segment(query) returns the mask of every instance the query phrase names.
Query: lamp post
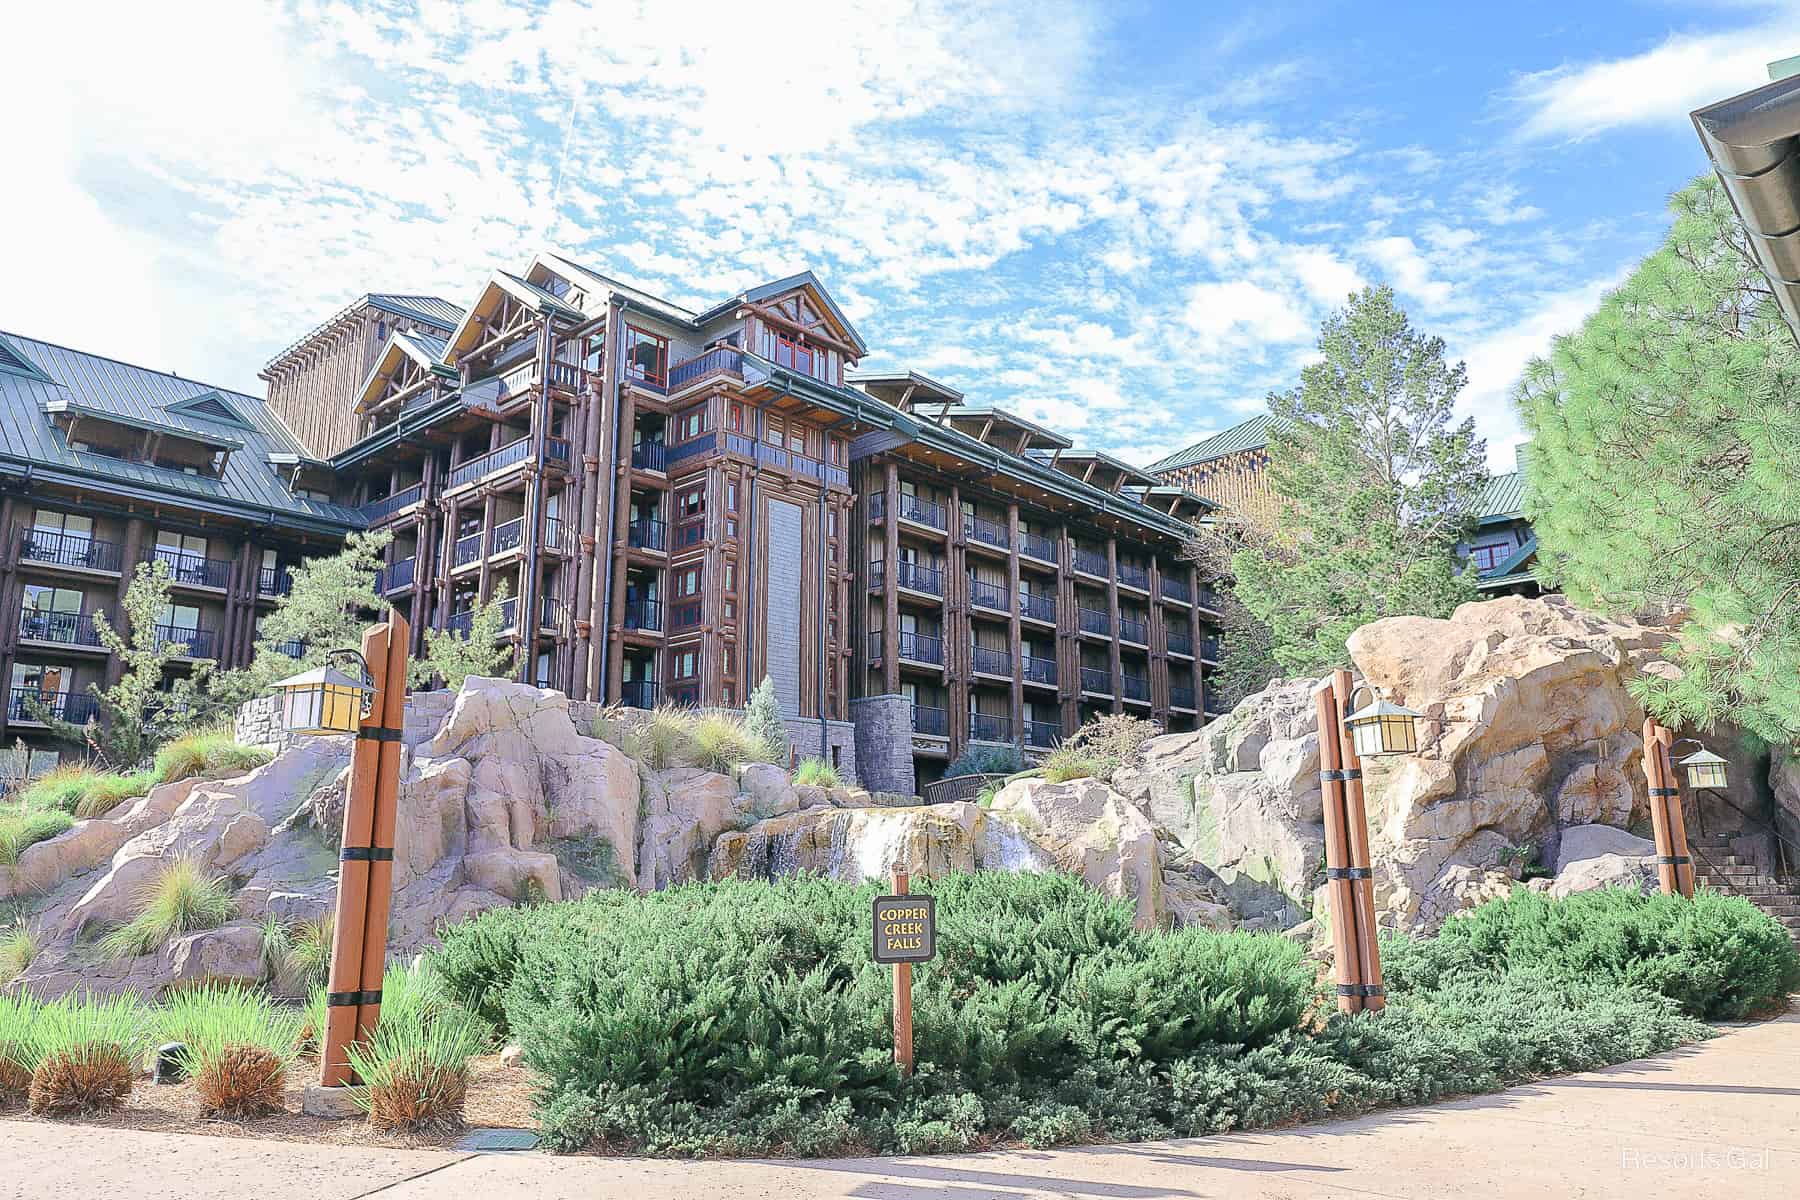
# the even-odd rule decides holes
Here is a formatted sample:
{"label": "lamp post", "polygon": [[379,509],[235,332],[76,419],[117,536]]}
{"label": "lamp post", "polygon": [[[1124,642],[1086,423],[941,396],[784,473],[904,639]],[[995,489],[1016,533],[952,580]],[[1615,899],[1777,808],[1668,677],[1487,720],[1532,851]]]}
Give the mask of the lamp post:
{"label": "lamp post", "polygon": [[326,665],[278,682],[284,728],[298,736],[355,734],[356,740],[345,807],[335,925],[327,994],[326,1028],[321,1031],[321,1087],[341,1088],[353,1081],[347,1051],[351,1042],[367,1040],[378,1024],[391,898],[393,844],[396,825],[401,732],[403,724],[409,624],[395,611],[387,621],[366,631],[361,652],[338,651]]}
{"label": "lamp post", "polygon": [[[1362,779],[1361,758],[1417,753],[1416,711],[1378,698],[1367,685],[1355,688],[1349,671],[1339,669],[1314,694],[1320,734],[1321,790],[1324,810],[1327,869],[1339,1007],[1344,1012],[1379,1011],[1386,1007],[1375,915],[1365,793]],[[1372,702],[1353,712],[1358,692],[1369,692]]]}
{"label": "lamp post", "polygon": [[1646,719],[1643,729],[1644,743],[1644,769],[1655,841],[1659,888],[1665,894],[1692,897],[1694,888],[1694,879],[1680,795],[1671,762],[1672,732],[1652,719]]}

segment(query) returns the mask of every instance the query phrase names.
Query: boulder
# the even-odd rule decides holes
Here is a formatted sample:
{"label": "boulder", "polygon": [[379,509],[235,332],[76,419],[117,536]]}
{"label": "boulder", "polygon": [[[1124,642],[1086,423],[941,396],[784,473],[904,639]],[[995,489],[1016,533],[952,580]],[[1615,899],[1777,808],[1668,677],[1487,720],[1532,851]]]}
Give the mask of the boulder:
{"label": "boulder", "polygon": [[1567,828],[1562,831],[1554,870],[1558,873],[1581,861],[1608,855],[1636,858],[1652,857],[1656,853],[1654,841],[1631,834],[1624,829],[1602,824],[1589,824]]}
{"label": "boulder", "polygon": [[729,776],[697,769],[680,768],[659,772],[645,772],[642,778],[643,814],[639,827],[637,860],[639,886],[647,890],[662,888],[703,877],[715,840],[721,833],[751,824],[750,801]]}
{"label": "boulder", "polygon": [[1048,853],[1059,869],[1078,875],[1106,894],[1132,901],[1141,927],[1157,924],[1162,912],[1162,853],[1155,828],[1141,810],[1099,779],[1079,779],[1057,784],[1030,777],[1010,782],[995,795],[988,811],[992,819],[1009,821]]}
{"label": "boulder", "polygon": [[185,982],[210,981],[256,983],[262,979],[262,934],[258,925],[236,924],[180,936],[164,949],[162,977],[166,985]]}

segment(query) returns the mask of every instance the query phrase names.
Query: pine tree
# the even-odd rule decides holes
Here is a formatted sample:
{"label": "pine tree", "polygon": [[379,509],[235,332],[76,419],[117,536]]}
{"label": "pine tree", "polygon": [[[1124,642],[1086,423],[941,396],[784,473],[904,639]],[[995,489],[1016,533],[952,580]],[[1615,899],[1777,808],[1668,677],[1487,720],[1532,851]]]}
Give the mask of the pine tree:
{"label": "pine tree", "polygon": [[768,748],[768,759],[785,764],[790,756],[788,735],[772,680],[766,675],[748,698],[745,711],[745,725],[748,733]]}
{"label": "pine tree", "polygon": [[504,606],[509,594],[507,584],[501,582],[488,602],[477,605],[472,611],[468,632],[427,630],[424,636],[424,653],[410,663],[410,683],[423,685],[434,677],[441,678],[447,688],[457,691],[468,676],[507,676],[515,660],[515,649],[499,640],[510,625]]}
{"label": "pine tree", "polygon": [[1265,537],[1251,536],[1231,558],[1239,596],[1253,617],[1268,628],[1273,659],[1289,674],[1311,674],[1348,663],[1345,640],[1358,626],[1383,617],[1406,614],[1442,616],[1475,595],[1472,581],[1458,569],[1452,550],[1468,529],[1473,502],[1486,480],[1485,446],[1470,420],[1454,422],[1453,405],[1467,378],[1464,366],[1445,363],[1442,340],[1416,331],[1386,285],[1363,290],[1324,322],[1319,341],[1320,359],[1304,368],[1300,387],[1270,396],[1270,482],[1275,498],[1275,526]]}
{"label": "pine tree", "polygon": [[1800,732],[1800,457],[1800,355],[1722,189],[1710,173],[1672,197],[1672,225],[1665,240],[1574,334],[1558,338],[1549,354],[1531,363],[1516,392],[1520,413],[1532,437],[1525,506],[1539,538],[1539,571],[1581,604],[1614,612],[1667,614],[1680,620],[1680,640],[1669,653],[1680,674],[1643,677],[1636,694],[1662,721],[1705,728],[1727,719],[1772,743],[1794,744]]}
{"label": "pine tree", "polygon": [[123,603],[128,632],[122,633],[99,611],[92,617],[98,639],[120,665],[121,677],[112,686],[89,685],[99,708],[97,719],[82,726],[59,718],[33,697],[26,705],[59,739],[87,747],[103,764],[118,770],[134,768],[149,758],[162,743],[186,732],[201,712],[196,691],[210,673],[210,663],[196,662],[189,675],[175,680],[168,692],[161,689],[168,664],[186,655],[190,648],[185,643],[161,640],[156,629],[170,601],[168,564],[160,560],[137,564]]}

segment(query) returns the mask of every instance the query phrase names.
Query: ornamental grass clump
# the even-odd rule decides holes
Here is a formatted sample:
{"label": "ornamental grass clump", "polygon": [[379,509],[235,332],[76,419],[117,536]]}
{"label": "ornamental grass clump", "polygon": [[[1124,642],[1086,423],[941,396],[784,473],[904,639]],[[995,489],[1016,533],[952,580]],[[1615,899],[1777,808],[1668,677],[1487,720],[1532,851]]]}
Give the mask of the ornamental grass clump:
{"label": "ornamental grass clump", "polygon": [[1078,747],[1066,741],[1046,756],[1041,769],[1041,777],[1051,783],[1062,783],[1077,779],[1099,777],[1109,773],[1109,767],[1105,762],[1084,752]]}
{"label": "ornamental grass clump", "polygon": [[660,770],[679,765],[691,752],[694,717],[685,710],[667,707],[660,707],[652,711],[648,719],[639,726],[633,739],[635,756],[652,769]]}
{"label": "ornamental grass clump", "polygon": [[43,1005],[26,992],[14,995],[0,994],[0,1108],[26,1101],[33,1070],[39,1058],[38,1048],[44,1032],[40,1021]]}
{"label": "ornamental grass clump", "polygon": [[217,776],[241,773],[266,765],[274,756],[266,749],[240,745],[230,730],[222,728],[195,732],[168,742],[157,750],[154,760],[154,774],[156,783],[167,783],[206,775]]}
{"label": "ornamental grass clump", "polygon": [[172,858],[144,885],[138,896],[139,914],[101,939],[100,950],[112,959],[134,957],[159,950],[180,934],[216,928],[236,916],[236,905],[225,880],[208,874],[196,861],[188,858]]}
{"label": "ornamental grass clump", "polygon": [[799,786],[810,786],[836,789],[842,786],[842,780],[836,768],[822,758],[808,757],[800,762],[793,774],[792,782]]}
{"label": "ornamental grass clump", "polygon": [[282,1110],[288,1069],[297,1053],[301,1015],[277,1007],[267,996],[244,987],[212,985],[186,991],[169,1000],[159,1015],[159,1037],[184,1045],[182,1067],[192,1083],[205,1115],[241,1120]]}
{"label": "ornamental grass clump", "polygon": [[123,1106],[153,1039],[153,1026],[147,1011],[135,995],[101,997],[71,994],[44,1006],[37,1015],[38,1036],[32,1049],[32,1072],[28,1092],[29,1107],[34,1114],[64,1116],[115,1111]]}
{"label": "ornamental grass clump", "polygon": [[492,1034],[486,1023],[451,1000],[436,977],[423,969],[390,970],[384,978],[381,1018],[369,1043],[354,1043],[347,1049],[351,1068],[366,1088],[357,1095],[373,1127],[380,1130],[445,1131],[462,1127],[468,1082],[468,1062],[485,1048]]}
{"label": "ornamental grass clump", "polygon": [[0,866],[16,866],[22,853],[31,846],[65,832],[74,825],[73,817],[58,809],[22,809],[9,803],[0,812]]}
{"label": "ornamental grass clump", "polygon": [[326,982],[335,927],[335,914],[328,911],[312,918],[293,920],[270,916],[262,924],[261,957],[264,977],[279,995],[305,998]]}
{"label": "ornamental grass clump", "polygon": [[734,716],[721,713],[704,713],[693,720],[688,733],[690,755],[694,765],[713,772],[725,773],[742,764],[768,761],[771,754],[768,745],[748,732],[744,724]]}
{"label": "ornamental grass clump", "polygon": [[37,927],[21,918],[0,931],[0,986],[7,984],[25,972],[35,960],[40,949],[41,935]]}

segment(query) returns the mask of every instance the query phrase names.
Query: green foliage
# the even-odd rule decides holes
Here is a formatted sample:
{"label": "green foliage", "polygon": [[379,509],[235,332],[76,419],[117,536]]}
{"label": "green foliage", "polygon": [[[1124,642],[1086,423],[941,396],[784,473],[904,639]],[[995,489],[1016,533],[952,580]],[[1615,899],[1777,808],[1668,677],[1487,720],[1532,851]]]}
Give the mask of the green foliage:
{"label": "green foliage", "polygon": [[992,774],[1009,775],[1025,770],[1028,764],[1020,747],[982,744],[971,744],[945,768],[945,778],[975,774]]}
{"label": "green foliage", "polygon": [[19,857],[29,846],[56,836],[72,827],[73,819],[66,813],[56,809],[29,809],[10,804],[0,809],[0,866],[12,866],[17,864]]}
{"label": "green foliage", "polygon": [[1044,763],[1045,778],[1052,778],[1052,771],[1067,778],[1077,778],[1086,775],[1107,778],[1120,767],[1134,760],[1144,743],[1162,733],[1162,727],[1152,720],[1120,713],[1102,716],[1089,721],[1060,743]]}
{"label": "green foliage", "polygon": [[287,920],[272,916],[265,920],[262,927],[262,962],[265,976],[277,993],[288,996],[307,996],[325,983],[329,970],[335,924],[334,913],[327,912],[313,919]]}
{"label": "green foliage", "polygon": [[246,772],[269,762],[273,756],[263,749],[238,745],[229,729],[208,729],[183,734],[165,742],[155,750],[151,766],[124,772],[104,771],[85,764],[65,764],[31,781],[16,794],[21,808],[40,812],[59,811],[83,820],[105,815],[122,802],[145,795],[156,785],[201,776],[222,777]]}
{"label": "green foliage", "polygon": [[[253,659],[246,668],[214,674],[207,692],[209,715],[234,712],[241,703],[265,695],[274,681],[324,664],[333,649],[360,650],[365,630],[388,606],[374,590],[375,575],[383,562],[383,553],[392,536],[389,531],[350,532],[343,549],[336,554],[309,559],[293,570],[291,589],[259,623]],[[296,642],[304,648],[298,661],[278,648]]]}
{"label": "green foliage", "polygon": [[159,950],[174,938],[186,933],[215,928],[236,916],[236,906],[225,880],[209,875],[197,862],[186,858],[172,858],[145,885],[137,898],[140,912],[133,919],[107,934],[100,942],[102,952],[112,958],[134,957]]}
{"label": "green foliage", "polygon": [[0,1106],[6,1106],[23,1098],[29,1085],[30,1076],[41,1056],[41,1042],[46,1029],[41,1020],[43,1004],[24,991],[11,994],[0,991]]}
{"label": "green foliage", "polygon": [[838,788],[842,786],[842,781],[837,769],[824,759],[813,757],[809,757],[802,760],[793,773],[792,780],[796,785],[830,788]]}
{"label": "green foliage", "polygon": [[[378,1128],[451,1128],[461,1124],[467,1062],[483,1050],[493,1035],[489,1025],[448,998],[437,975],[423,969],[389,969],[383,978],[381,1019],[369,1043],[354,1043],[347,1049],[351,1068],[367,1088],[357,1098]],[[322,992],[315,1004],[322,1008]]]}
{"label": "green foliage", "polygon": [[786,728],[772,680],[766,675],[752,692],[746,703],[744,726],[766,749],[758,758],[763,761],[783,763],[788,761],[790,750]]}
{"label": "green foliage", "polygon": [[1105,777],[1109,772],[1108,764],[1100,759],[1083,753],[1078,747],[1073,747],[1066,742],[1052,751],[1045,759],[1042,766],[1042,778],[1051,783],[1060,783],[1083,778]]}
{"label": "green foliage", "polygon": [[273,755],[265,749],[238,745],[230,728],[218,728],[194,732],[167,743],[156,752],[153,768],[154,783],[159,784],[203,776],[222,777],[244,773],[271,762]]}
{"label": "green foliage", "polygon": [[722,774],[744,763],[768,761],[771,753],[771,744],[751,730],[733,714],[707,712],[696,717],[689,726],[687,755],[692,764]]}
{"label": "green foliage", "polygon": [[632,740],[633,755],[653,769],[660,770],[675,766],[684,760],[689,751],[693,721],[692,714],[685,710],[659,706],[644,723],[638,727]]}
{"label": "green foliage", "polygon": [[1275,527],[1266,537],[1251,539],[1231,557],[1238,595],[1254,617],[1269,628],[1273,659],[1289,674],[1314,674],[1349,663],[1345,640],[1354,629],[1377,618],[1408,614],[1443,616],[1475,595],[1472,581],[1457,571],[1451,551],[1470,527],[1472,505],[1486,481],[1485,447],[1470,418],[1455,424],[1453,408],[1467,377],[1464,367],[1445,363],[1442,340],[1414,330],[1387,286],[1364,289],[1323,323],[1319,359],[1304,368],[1300,387],[1270,396],[1269,479],[1276,501]]}
{"label": "green foliage", "polygon": [[1235,554],[1247,548],[1270,547],[1274,544],[1273,504],[1223,510],[1213,514],[1209,520],[1195,525],[1183,553],[1217,589],[1222,654],[1218,669],[1206,675],[1207,696],[1221,700],[1228,710],[1248,696],[1259,692],[1283,672],[1273,653],[1273,635],[1268,625],[1247,607],[1237,593],[1232,565]]}
{"label": "green foliage", "polygon": [[130,993],[106,996],[74,991],[36,1008],[32,1023],[34,1028],[24,1063],[33,1070],[52,1057],[93,1047],[102,1047],[116,1052],[130,1065],[140,1064],[155,1041],[156,1026],[152,1014],[139,998]]}
{"label": "green foliage", "polygon": [[86,748],[101,763],[120,769],[138,768],[165,740],[182,735],[201,709],[201,687],[212,673],[211,663],[199,661],[166,692],[161,690],[167,664],[188,654],[188,645],[177,642],[160,643],[156,628],[170,602],[169,565],[159,559],[137,564],[122,604],[129,634],[121,634],[99,610],[92,615],[96,637],[122,669],[119,680],[108,688],[92,683],[89,690],[98,703],[98,716],[83,726],[58,718],[36,698],[27,698],[27,708],[61,740]]}
{"label": "green foliage", "polygon": [[278,1005],[268,995],[247,987],[211,984],[174,992],[152,1013],[158,1041],[182,1043],[185,1047],[184,1073],[190,1075],[231,1046],[253,1046],[266,1050],[286,1064],[298,1054],[301,1013]]}
{"label": "green foliage", "polygon": [[1422,941],[1401,937],[1383,939],[1383,961],[1388,981],[1400,989],[1438,989],[1457,981],[1494,977],[1529,968],[1562,980],[1613,983],[1665,997],[1691,1016],[1709,1019],[1738,1019],[1769,1008],[1800,986],[1800,958],[1785,928],[1741,898],[1701,889],[1693,899],[1641,893],[1632,889],[1601,889],[1554,901],[1541,893],[1516,887],[1511,895],[1450,919],[1435,939]]}
{"label": "green foliage", "polygon": [[445,687],[456,691],[469,676],[502,677],[510,676],[515,660],[515,648],[500,641],[510,628],[504,606],[509,596],[509,586],[503,580],[488,601],[474,606],[467,632],[427,629],[424,635],[424,653],[411,662],[408,679],[415,686],[427,684],[435,677],[441,679]]}
{"label": "green foliage", "polygon": [[4,986],[25,972],[36,958],[41,946],[41,937],[37,928],[21,918],[0,931],[0,988]]}
{"label": "green foliage", "polygon": [[1796,595],[1793,517],[1800,503],[1800,357],[1728,199],[1710,172],[1673,196],[1673,221],[1664,241],[1581,327],[1528,367],[1515,398],[1530,434],[1526,505],[1539,541],[1539,572],[1585,606],[1621,613],[1663,609],[1685,614],[1678,642],[1669,649],[1679,676],[1641,676],[1633,686],[1640,700],[1667,725],[1709,728],[1725,719],[1775,745],[1800,740],[1800,595]]}

